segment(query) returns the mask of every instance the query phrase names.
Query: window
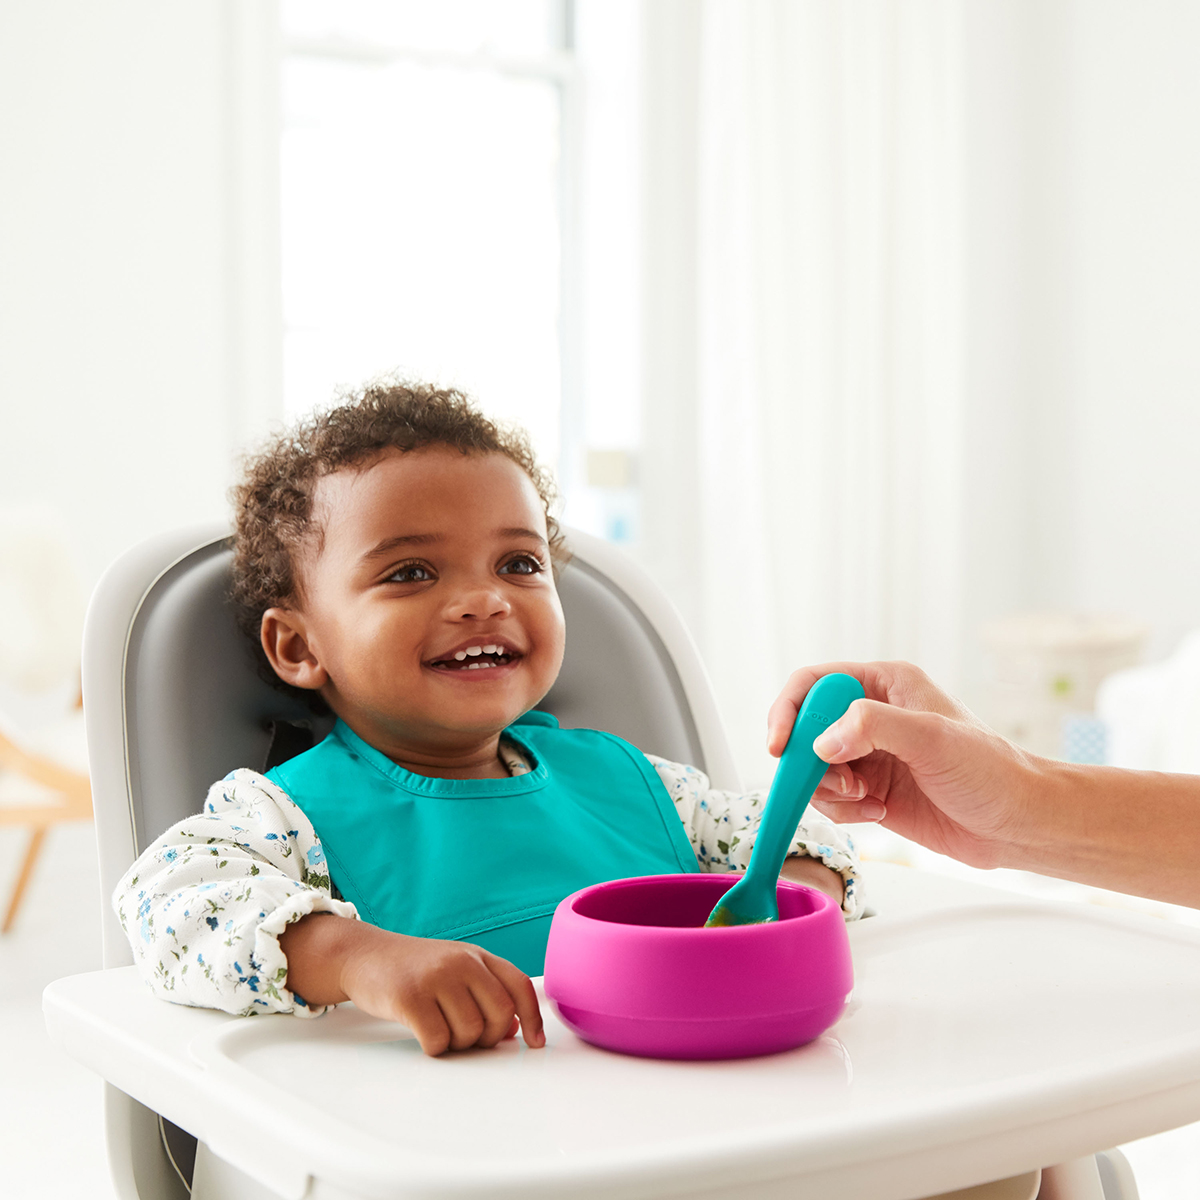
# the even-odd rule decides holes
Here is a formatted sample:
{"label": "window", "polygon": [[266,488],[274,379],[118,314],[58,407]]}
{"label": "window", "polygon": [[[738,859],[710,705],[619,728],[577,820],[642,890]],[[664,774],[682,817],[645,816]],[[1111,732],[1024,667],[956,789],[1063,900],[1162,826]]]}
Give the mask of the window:
{"label": "window", "polygon": [[386,372],[462,387],[490,413],[518,420],[530,430],[543,461],[558,463],[564,403],[564,358],[576,317],[570,287],[571,161],[563,152],[575,72],[568,0],[283,0],[282,224],[285,410],[293,417],[329,400],[336,390]]}

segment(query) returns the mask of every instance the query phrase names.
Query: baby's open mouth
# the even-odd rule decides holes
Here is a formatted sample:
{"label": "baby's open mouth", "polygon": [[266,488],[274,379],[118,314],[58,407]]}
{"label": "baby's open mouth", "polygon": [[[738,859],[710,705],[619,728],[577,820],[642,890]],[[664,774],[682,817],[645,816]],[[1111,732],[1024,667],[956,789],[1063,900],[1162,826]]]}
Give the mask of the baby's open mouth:
{"label": "baby's open mouth", "polygon": [[510,648],[501,644],[483,643],[462,649],[444,658],[430,660],[427,665],[432,669],[451,672],[466,670],[485,670],[506,665],[515,661],[521,656]]}

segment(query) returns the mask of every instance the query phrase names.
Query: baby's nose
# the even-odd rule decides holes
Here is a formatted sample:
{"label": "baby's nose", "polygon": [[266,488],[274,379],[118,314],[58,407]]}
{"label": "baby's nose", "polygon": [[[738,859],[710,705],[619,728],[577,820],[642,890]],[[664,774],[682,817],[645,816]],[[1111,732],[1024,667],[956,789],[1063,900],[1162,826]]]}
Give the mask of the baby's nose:
{"label": "baby's nose", "polygon": [[509,608],[508,603],[496,589],[482,587],[463,593],[458,597],[454,606],[458,620],[473,620],[487,619],[506,614]]}

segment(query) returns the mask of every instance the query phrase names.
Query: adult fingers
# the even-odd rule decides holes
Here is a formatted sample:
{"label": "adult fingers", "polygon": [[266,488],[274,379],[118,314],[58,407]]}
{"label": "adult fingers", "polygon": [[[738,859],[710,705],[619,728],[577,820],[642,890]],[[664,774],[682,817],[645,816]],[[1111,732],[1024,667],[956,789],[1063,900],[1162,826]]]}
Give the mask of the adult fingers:
{"label": "adult fingers", "polygon": [[881,750],[915,768],[945,760],[942,754],[946,718],[934,713],[910,711],[887,703],[870,700],[855,700],[842,717],[831,725],[815,740],[813,748],[818,756],[828,763],[845,763],[861,759],[876,750]]}
{"label": "adult fingers", "polygon": [[486,965],[503,986],[512,1000],[525,1042],[532,1048],[539,1048],[545,1045],[543,1021],[535,989],[529,977],[508,961],[485,951],[484,958]]}
{"label": "adult fingers", "polygon": [[851,664],[824,664],[797,669],[790,675],[783,689],[768,710],[768,733],[767,744],[768,752],[777,757],[783,752],[805,696],[817,679],[836,670],[843,670]]}
{"label": "adult fingers", "polygon": [[859,800],[832,799],[828,794],[817,792],[812,799],[812,806],[837,824],[871,823],[880,821],[887,813],[886,805],[875,797],[869,797]]}
{"label": "adult fingers", "polygon": [[842,661],[804,667],[792,673],[781,692],[768,711],[768,751],[775,756],[782,754],[803,701],[816,680],[828,674],[841,673],[850,675],[861,683],[868,698],[882,700],[893,698],[890,693],[900,684],[911,684],[910,676],[924,678],[923,672],[907,663],[867,663]]}
{"label": "adult fingers", "polygon": [[960,704],[939,688],[919,667],[903,661],[866,663],[836,662],[802,668],[791,675],[768,713],[768,751],[774,755],[782,754],[793,724],[805,697],[815,681],[824,675],[837,672],[848,674],[860,680],[868,700],[885,701],[908,710],[936,712],[949,717],[963,719],[970,715]]}
{"label": "adult fingers", "polygon": [[830,798],[841,799],[858,799],[866,794],[866,783],[855,776],[854,772],[848,764],[841,763],[830,765],[816,791],[829,793]]}

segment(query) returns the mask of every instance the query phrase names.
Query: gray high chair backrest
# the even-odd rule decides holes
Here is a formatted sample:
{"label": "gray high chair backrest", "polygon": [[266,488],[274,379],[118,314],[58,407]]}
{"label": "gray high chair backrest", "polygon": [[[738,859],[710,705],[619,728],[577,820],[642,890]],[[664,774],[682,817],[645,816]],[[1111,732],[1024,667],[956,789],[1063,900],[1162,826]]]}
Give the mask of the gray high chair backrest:
{"label": "gray high chair backrest", "polygon": [[[140,545],[115,562],[98,585],[89,610],[84,649],[84,691],[103,892],[106,899],[137,854],[171,824],[200,809],[209,785],[237,767],[263,768],[274,722],[312,719],[304,705],[261,680],[227,602],[231,553],[227,529],[204,529],[169,535]],[[567,623],[567,649],[560,677],[541,705],[568,727],[596,727],[618,734],[646,751],[705,769],[718,787],[737,788],[738,780],[705,673],[689,634],[659,589],[631,559],[612,546],[577,530],[565,531],[575,559],[562,571],[559,588]],[[107,904],[104,917],[104,964],[117,967],[133,961],[123,934]]]}

